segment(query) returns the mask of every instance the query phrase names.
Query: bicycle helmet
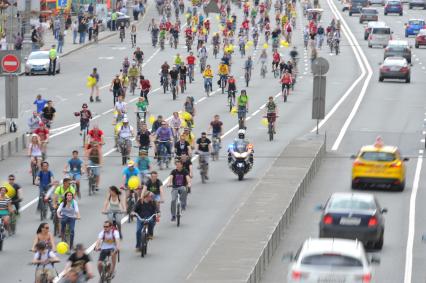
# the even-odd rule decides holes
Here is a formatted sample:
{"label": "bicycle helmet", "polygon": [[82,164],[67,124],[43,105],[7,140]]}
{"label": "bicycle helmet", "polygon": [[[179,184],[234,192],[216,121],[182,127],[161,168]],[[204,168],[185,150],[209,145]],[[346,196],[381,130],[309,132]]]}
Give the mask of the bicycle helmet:
{"label": "bicycle helmet", "polygon": [[82,106],[82,108],[88,108],[88,107],[87,103],[83,103]]}
{"label": "bicycle helmet", "polygon": [[244,139],[245,137],[245,130],[244,129],[240,129],[238,132],[238,135],[239,139]]}
{"label": "bicycle helmet", "polygon": [[129,122],[128,118],[125,118],[121,121],[124,123],[128,123]]}

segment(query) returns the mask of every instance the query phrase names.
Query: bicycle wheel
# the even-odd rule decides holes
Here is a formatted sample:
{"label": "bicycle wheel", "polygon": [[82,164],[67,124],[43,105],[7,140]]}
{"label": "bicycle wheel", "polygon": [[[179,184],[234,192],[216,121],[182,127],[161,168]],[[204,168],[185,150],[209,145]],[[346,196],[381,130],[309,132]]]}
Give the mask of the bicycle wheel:
{"label": "bicycle wheel", "polygon": [[55,237],[59,235],[60,233],[59,220],[56,214],[56,212],[55,212],[53,220],[54,235]]}
{"label": "bicycle wheel", "polygon": [[146,255],[147,251],[147,245],[148,243],[147,234],[145,230],[145,229],[144,227],[142,231],[141,248],[141,257],[144,257]]}
{"label": "bicycle wheel", "polygon": [[205,172],[204,165],[201,165],[200,173],[202,182],[203,184],[206,183],[206,177]]}
{"label": "bicycle wheel", "polygon": [[45,202],[42,200],[41,199],[40,215],[41,222],[42,221],[46,219],[47,209]]}
{"label": "bicycle wheel", "polygon": [[272,122],[269,123],[268,131],[269,137],[269,141],[272,141],[273,139],[273,135],[274,135]]}
{"label": "bicycle wheel", "polygon": [[10,228],[11,232],[8,234],[13,235],[16,233],[16,226],[17,216],[15,212],[12,212],[10,216]]}
{"label": "bicycle wheel", "polygon": [[165,80],[163,80],[163,89],[164,95],[166,93],[167,87],[167,81]]}
{"label": "bicycle wheel", "polygon": [[228,102],[229,108],[229,112],[231,112],[233,107],[232,98],[231,96],[228,96]]}
{"label": "bicycle wheel", "polygon": [[38,168],[37,163],[34,164],[33,162],[31,167],[32,175],[32,182],[34,186],[35,184],[35,180],[38,174]]}
{"label": "bicycle wheel", "polygon": [[245,75],[246,87],[248,87],[250,78],[249,79],[249,75],[247,72]]}
{"label": "bicycle wheel", "polygon": [[176,87],[174,86],[172,86],[172,90],[173,100],[176,100]]}
{"label": "bicycle wheel", "polygon": [[[181,211],[181,205],[179,201],[177,204],[176,215],[176,219],[177,227],[181,226],[180,225]],[[178,195],[178,198],[180,198],[180,195]]]}

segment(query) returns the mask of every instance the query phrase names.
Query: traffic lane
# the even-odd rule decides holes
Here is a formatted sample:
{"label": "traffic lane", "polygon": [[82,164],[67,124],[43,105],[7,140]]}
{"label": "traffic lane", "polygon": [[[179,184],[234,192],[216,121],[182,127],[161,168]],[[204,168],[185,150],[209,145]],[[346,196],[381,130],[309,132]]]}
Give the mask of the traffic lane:
{"label": "traffic lane", "polygon": [[[319,234],[320,211],[316,211],[315,207],[321,204],[325,204],[330,195],[335,192],[351,192],[350,184],[351,176],[351,161],[348,156],[329,152],[323,162],[313,181],[307,190],[304,197],[298,207],[289,226],[285,231],[281,242],[263,276],[262,282],[285,282],[288,270],[289,260],[282,258],[290,252],[295,254],[304,240],[310,237],[317,238]],[[367,192],[375,195],[382,207],[387,208],[389,212],[384,216],[386,222],[385,226],[384,245],[382,251],[368,251],[378,254],[381,260],[380,265],[374,267],[373,282],[403,282],[404,270],[405,245],[407,234],[406,226],[408,214],[407,202],[409,202],[415,167],[414,163],[408,162],[407,167],[407,188],[402,192],[393,192],[377,190],[357,191],[352,192]],[[401,259],[395,262],[395,256]]]}

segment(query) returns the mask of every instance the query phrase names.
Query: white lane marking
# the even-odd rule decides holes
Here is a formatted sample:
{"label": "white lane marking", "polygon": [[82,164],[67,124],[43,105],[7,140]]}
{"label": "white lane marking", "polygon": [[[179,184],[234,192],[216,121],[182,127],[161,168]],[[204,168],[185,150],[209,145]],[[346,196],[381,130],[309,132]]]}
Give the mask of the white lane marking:
{"label": "white lane marking", "polygon": [[28,208],[28,207],[32,205],[38,201],[38,198],[36,198],[34,199],[23,206],[18,210],[21,212]]}
{"label": "white lane marking", "polygon": [[417,191],[418,191],[423,160],[423,149],[417,159],[417,163],[414,178],[413,185],[410,198],[409,215],[408,234],[406,248],[405,264],[404,283],[411,283],[412,273],[413,248],[415,232],[415,223],[416,201]]}
{"label": "white lane marking", "polygon": [[351,47],[355,47],[358,52],[359,56],[362,58],[362,62],[360,62],[358,57],[356,57],[359,65],[362,69],[367,68],[367,75],[360,93],[351,112],[345,122],[335,142],[332,147],[333,151],[337,150],[351,122],[357,112],[360,105],[366,93],[366,91],[373,74],[371,67],[363,51],[360,47],[359,43],[348,26],[344,18],[343,18],[333,2],[330,0],[326,0],[336,18],[341,20],[344,27],[343,32],[351,37],[352,41]]}
{"label": "white lane marking", "polygon": [[110,84],[107,84],[98,88],[101,90],[104,89],[110,86]]}
{"label": "white lane marking", "polygon": [[86,95],[84,93],[81,93],[77,94],[77,96],[81,96]]}

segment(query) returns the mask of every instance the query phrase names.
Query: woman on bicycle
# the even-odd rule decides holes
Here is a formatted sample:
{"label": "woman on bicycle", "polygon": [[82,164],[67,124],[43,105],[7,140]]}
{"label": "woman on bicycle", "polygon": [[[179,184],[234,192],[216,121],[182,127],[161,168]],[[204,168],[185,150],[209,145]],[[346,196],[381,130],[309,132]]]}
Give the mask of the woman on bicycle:
{"label": "woman on bicycle", "polygon": [[8,189],[3,185],[1,186],[0,187],[0,218],[2,218],[6,230],[10,231],[9,229],[10,217],[10,213],[14,213],[14,211],[12,207],[12,202],[10,198],[6,195],[8,191]]}
{"label": "woman on bicycle", "polygon": [[114,79],[113,79],[111,83],[110,90],[113,94],[113,104],[115,107],[115,104],[118,99],[118,98],[122,93],[123,86],[122,85],[122,81],[120,80],[120,76],[117,74]]}
{"label": "woman on bicycle", "polygon": [[292,84],[293,80],[291,74],[290,74],[288,69],[285,69],[285,71],[280,81],[282,86],[282,92],[284,96],[284,91],[287,90],[287,97],[290,93],[290,88]]}
{"label": "woman on bicycle", "polygon": [[238,103],[238,117],[240,128],[245,128],[245,123],[246,115],[248,111],[248,97],[246,91],[247,90],[241,90],[241,93],[239,97],[238,98],[237,105]]}
{"label": "woman on bicycle", "polygon": [[73,193],[67,192],[63,200],[60,204],[57,210],[57,215],[60,220],[61,218],[61,237],[63,242],[67,241],[66,240],[65,235],[66,229],[66,225],[68,225],[69,231],[69,242],[70,250],[74,249],[73,248],[74,238],[75,223],[76,219],[80,219],[80,215],[77,202],[74,198]]}
{"label": "woman on bicycle", "polygon": [[36,245],[41,242],[45,244],[47,248],[53,251],[55,251],[56,248],[55,241],[53,234],[49,231],[49,224],[44,222],[39,225],[39,226],[36,232],[36,234],[34,238],[33,243],[31,250],[36,253]]}
{"label": "woman on bicycle", "polygon": [[173,115],[171,119],[170,124],[171,127],[173,132],[174,140],[176,142],[180,134],[180,129],[182,126],[182,122],[179,116],[178,112],[173,112]]}
{"label": "woman on bicycle", "polygon": [[[31,164],[35,163],[39,169],[41,168],[42,152],[42,145],[38,135],[36,134],[32,134],[31,138],[31,142],[28,147],[28,156],[30,156],[31,162]],[[30,166],[30,171],[32,171],[31,167]]]}
{"label": "woman on bicycle", "polygon": [[266,116],[268,121],[268,123],[272,123],[273,130],[274,134],[276,133],[275,130],[275,123],[277,115],[277,111],[278,109],[273,97],[274,96],[270,96],[268,99],[268,101],[265,108],[266,112]]}
{"label": "woman on bicycle", "polygon": [[194,123],[194,117],[196,112],[193,97],[188,96],[185,101],[184,106],[185,112],[189,113],[191,116],[191,120],[190,118],[187,122],[188,127],[192,128]]}
{"label": "woman on bicycle", "polygon": [[[121,234],[121,213],[127,212],[124,204],[120,197],[121,193],[119,189],[115,186],[110,186],[109,191],[104,202],[102,213],[107,214],[107,216],[108,220],[112,222],[115,220],[118,229],[120,232],[120,236]],[[114,218],[115,215],[115,219]]]}

